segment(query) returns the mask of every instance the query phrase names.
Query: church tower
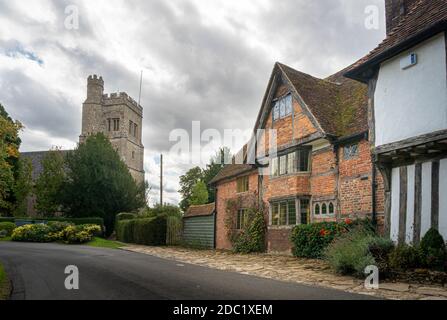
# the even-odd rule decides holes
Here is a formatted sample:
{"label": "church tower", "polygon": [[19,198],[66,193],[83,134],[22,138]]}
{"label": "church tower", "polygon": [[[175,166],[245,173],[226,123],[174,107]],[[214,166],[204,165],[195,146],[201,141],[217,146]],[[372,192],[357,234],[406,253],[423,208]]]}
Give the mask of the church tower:
{"label": "church tower", "polygon": [[101,132],[108,137],[112,144],[128,167],[130,172],[136,181],[140,183],[144,182],[144,147],[142,143],[142,130],[143,108],[133,99],[124,92],[108,94],[104,94],[104,82],[102,78],[95,75],[87,77],[87,97],[83,105],[82,116],[82,131],[80,137],[80,143],[83,143],[89,135]]}

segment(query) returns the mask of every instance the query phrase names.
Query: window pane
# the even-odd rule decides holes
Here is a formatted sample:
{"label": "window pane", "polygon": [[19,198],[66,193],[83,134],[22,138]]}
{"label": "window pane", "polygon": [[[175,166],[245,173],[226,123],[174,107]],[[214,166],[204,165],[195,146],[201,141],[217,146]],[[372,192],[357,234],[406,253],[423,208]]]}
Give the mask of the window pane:
{"label": "window pane", "polygon": [[296,172],[295,167],[296,169],[296,152],[295,152],[288,154],[288,173],[294,173]]}
{"label": "window pane", "polygon": [[279,174],[282,175],[288,174],[287,173],[287,155],[280,157],[280,170]]}
{"label": "window pane", "polygon": [[286,108],[286,115],[288,115],[292,114],[292,97],[293,96],[289,95],[285,98]]}
{"label": "window pane", "polygon": [[290,200],[288,203],[288,224],[291,225],[296,225],[296,204],[295,200]]}
{"label": "window pane", "polygon": [[307,199],[301,199],[300,202],[301,223],[302,224],[308,224],[310,221],[310,201]]}
{"label": "window pane", "polygon": [[280,109],[280,116],[281,118],[285,117],[286,113],[286,104],[284,99],[282,99],[279,101]]}
{"label": "window pane", "polygon": [[322,206],[322,212],[323,216],[325,214],[327,214],[327,206],[328,205],[324,204]]}
{"label": "window pane", "polygon": [[329,205],[329,214],[334,214],[335,212],[334,204],[331,202]]}
{"label": "window pane", "polygon": [[279,102],[277,101],[274,106],[273,111],[273,120],[275,120],[279,119],[280,115],[280,109]]}
{"label": "window pane", "polygon": [[287,202],[284,202],[280,204],[280,225],[287,225]]}
{"label": "window pane", "polygon": [[309,157],[310,153],[309,150],[301,150],[298,152],[299,156],[299,168],[298,168],[300,172],[306,172],[310,171],[309,164]]}
{"label": "window pane", "polygon": [[129,121],[129,134],[133,134],[132,133],[133,122],[131,121]]}
{"label": "window pane", "polygon": [[320,206],[321,205],[317,204],[315,206],[315,215],[319,215],[320,213]]}
{"label": "window pane", "polygon": [[354,158],[358,156],[359,151],[358,144],[353,144],[355,145],[352,145],[344,147],[343,152],[344,150],[344,159],[348,160]]}
{"label": "window pane", "polygon": [[272,176],[278,176],[279,174],[278,162],[278,158],[274,158],[273,160],[272,158],[271,172]]}
{"label": "window pane", "polygon": [[272,225],[278,225],[279,219],[279,204],[275,203],[273,204],[272,205]]}

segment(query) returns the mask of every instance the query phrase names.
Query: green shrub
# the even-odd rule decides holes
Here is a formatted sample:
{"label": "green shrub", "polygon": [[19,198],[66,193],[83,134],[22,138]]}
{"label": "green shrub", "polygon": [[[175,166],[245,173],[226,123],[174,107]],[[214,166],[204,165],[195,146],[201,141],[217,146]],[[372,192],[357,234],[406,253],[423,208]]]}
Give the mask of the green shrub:
{"label": "green shrub", "polygon": [[31,225],[27,225],[19,227],[14,230],[12,234],[12,241],[31,242],[49,242],[53,241],[50,236],[51,230],[49,226],[42,224],[35,224]]}
{"label": "green shrub", "polygon": [[132,213],[121,213],[116,216],[116,221],[119,222],[117,221],[127,220],[131,220],[136,218],[136,215]]}
{"label": "green shrub", "polygon": [[423,260],[423,256],[421,251],[418,247],[412,246],[405,244],[401,244],[394,249],[390,254],[389,259],[389,265],[392,270],[403,271],[420,267]]}
{"label": "green shrub", "polygon": [[101,228],[97,225],[79,225],[77,226],[69,226],[62,231],[61,237],[64,242],[70,244],[80,244],[85,243],[91,241],[96,233],[101,232]]}
{"label": "green shrub", "polygon": [[129,220],[123,220],[118,222],[116,227],[117,239],[122,242],[139,244],[146,245],[166,245],[166,234],[167,226],[166,217],[160,216],[161,217],[139,219]]}
{"label": "green shrub", "polygon": [[16,227],[15,223],[11,222],[0,222],[0,232],[4,231],[3,233],[5,237],[7,237],[11,236],[13,231]]}
{"label": "green shrub", "polygon": [[427,267],[433,269],[437,269],[441,270],[444,269],[447,258],[447,254],[445,242],[442,236],[437,230],[432,228],[425,235],[421,241],[420,246],[420,250],[422,254],[423,264]]}
{"label": "green shrub", "polygon": [[15,222],[15,218],[13,217],[0,217],[0,223],[5,222],[10,222],[14,223]]}
{"label": "green shrub", "polygon": [[[363,229],[357,229],[350,232],[345,233],[332,242],[325,251],[325,257],[332,269],[341,274],[353,274],[360,277],[364,277],[364,271],[367,266],[372,265],[377,266],[377,263],[372,252],[370,250],[382,251],[385,247],[387,251],[390,245],[388,241],[377,237],[368,232]],[[381,249],[377,250],[380,246]]]}
{"label": "green shrub", "polygon": [[369,243],[368,251],[373,257],[376,263],[376,265],[379,269],[382,275],[386,275],[390,271],[389,258],[391,253],[394,249],[394,243],[389,239],[378,237],[374,237]]}
{"label": "green shrub", "polygon": [[233,241],[233,251],[237,253],[259,253],[265,251],[265,233],[266,225],[264,216],[262,212],[251,211],[248,215],[248,221],[250,221],[247,227],[238,234],[235,235],[235,239]]}

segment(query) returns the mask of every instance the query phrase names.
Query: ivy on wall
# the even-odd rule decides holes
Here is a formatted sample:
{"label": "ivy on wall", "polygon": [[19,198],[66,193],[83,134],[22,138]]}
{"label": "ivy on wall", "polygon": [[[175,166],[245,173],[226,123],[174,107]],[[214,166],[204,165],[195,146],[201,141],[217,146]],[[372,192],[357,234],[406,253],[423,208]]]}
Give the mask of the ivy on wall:
{"label": "ivy on wall", "polygon": [[[226,207],[226,222],[227,235],[232,245],[234,253],[256,253],[265,252],[266,248],[265,241],[265,236],[267,227],[267,223],[265,219],[265,205],[259,205],[257,195],[255,194],[240,196],[239,197],[227,200]],[[245,221],[238,230],[237,226],[238,213],[242,210],[244,210]]]}

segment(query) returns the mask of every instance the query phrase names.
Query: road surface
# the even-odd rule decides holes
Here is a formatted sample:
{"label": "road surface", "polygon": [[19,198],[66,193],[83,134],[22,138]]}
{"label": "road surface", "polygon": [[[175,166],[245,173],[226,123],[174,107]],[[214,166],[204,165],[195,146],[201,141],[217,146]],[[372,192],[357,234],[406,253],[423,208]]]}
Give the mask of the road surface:
{"label": "road surface", "polygon": [[[7,242],[0,242],[0,261],[5,267],[13,283],[12,300],[99,300],[122,299],[143,300],[297,300],[322,299],[326,300],[341,299],[357,300],[370,298],[366,296],[352,294],[341,291],[282,282],[176,262],[147,255],[120,250],[96,248],[85,246],[69,246],[57,244],[42,244]],[[67,276],[64,272],[67,265],[76,265],[79,270],[79,290],[67,290],[64,283]]]}

